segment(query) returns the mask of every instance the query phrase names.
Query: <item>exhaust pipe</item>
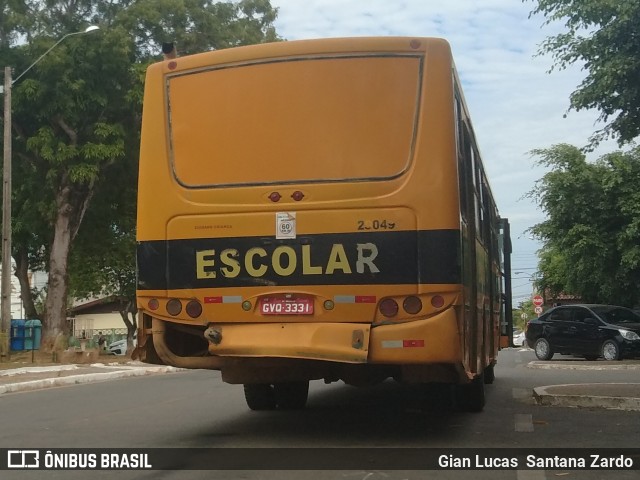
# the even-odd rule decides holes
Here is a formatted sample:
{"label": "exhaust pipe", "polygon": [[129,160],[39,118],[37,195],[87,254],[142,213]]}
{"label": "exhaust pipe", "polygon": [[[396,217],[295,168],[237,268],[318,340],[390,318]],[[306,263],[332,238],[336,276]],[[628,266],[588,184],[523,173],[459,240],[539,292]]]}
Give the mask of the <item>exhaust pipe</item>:
{"label": "exhaust pipe", "polygon": [[157,354],[164,363],[180,368],[195,369],[204,369],[219,370],[225,362],[225,358],[218,356],[194,357],[184,357],[176,355],[170,350],[166,343],[165,338],[166,327],[164,322],[152,317],[152,331],[153,345]]}

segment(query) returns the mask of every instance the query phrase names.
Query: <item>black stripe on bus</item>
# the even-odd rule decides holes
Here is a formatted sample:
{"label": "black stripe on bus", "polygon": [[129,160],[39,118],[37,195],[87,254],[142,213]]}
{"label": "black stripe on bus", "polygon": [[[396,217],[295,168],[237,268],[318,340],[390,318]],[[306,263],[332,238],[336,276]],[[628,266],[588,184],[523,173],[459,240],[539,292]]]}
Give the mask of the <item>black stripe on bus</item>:
{"label": "black stripe on bus", "polygon": [[460,230],[427,230],[422,231],[395,231],[304,235],[294,239],[277,240],[273,237],[206,238],[163,241],[140,241],[137,246],[138,290],[190,289],[228,287],[316,285],[446,284],[461,283]]}

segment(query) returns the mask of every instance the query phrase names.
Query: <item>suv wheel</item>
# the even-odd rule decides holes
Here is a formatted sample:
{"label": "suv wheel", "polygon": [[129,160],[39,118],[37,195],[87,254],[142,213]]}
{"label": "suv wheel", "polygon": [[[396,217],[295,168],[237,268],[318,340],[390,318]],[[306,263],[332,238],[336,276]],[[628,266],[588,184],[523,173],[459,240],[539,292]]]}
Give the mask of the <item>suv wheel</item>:
{"label": "suv wheel", "polygon": [[540,360],[550,360],[553,356],[554,352],[553,352],[549,343],[545,338],[540,338],[536,340],[534,346],[534,350],[536,357]]}
{"label": "suv wheel", "polygon": [[606,360],[612,361],[617,360],[621,360],[621,355],[620,348],[616,342],[612,340],[608,340],[603,343],[602,350],[602,355],[605,361]]}

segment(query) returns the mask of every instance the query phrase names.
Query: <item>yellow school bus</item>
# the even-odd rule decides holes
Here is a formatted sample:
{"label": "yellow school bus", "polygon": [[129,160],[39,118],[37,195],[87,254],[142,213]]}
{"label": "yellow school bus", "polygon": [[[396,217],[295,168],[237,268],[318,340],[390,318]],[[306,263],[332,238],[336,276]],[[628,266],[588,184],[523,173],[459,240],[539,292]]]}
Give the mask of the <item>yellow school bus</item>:
{"label": "yellow school bus", "polygon": [[137,304],[140,316],[136,356],[144,361],[188,368],[220,370],[223,382],[243,385],[247,404],[252,410],[302,408],[306,404],[310,380],[340,381],[364,386],[391,378],[401,382],[452,386],[458,406],[469,411],[483,410],[485,383],[491,383],[502,334],[506,336],[504,306],[501,223],[485,173],[448,43],[443,39],[394,37],[304,40],[255,45],[168,59],[149,66],[146,77],[140,157],[137,232]]}

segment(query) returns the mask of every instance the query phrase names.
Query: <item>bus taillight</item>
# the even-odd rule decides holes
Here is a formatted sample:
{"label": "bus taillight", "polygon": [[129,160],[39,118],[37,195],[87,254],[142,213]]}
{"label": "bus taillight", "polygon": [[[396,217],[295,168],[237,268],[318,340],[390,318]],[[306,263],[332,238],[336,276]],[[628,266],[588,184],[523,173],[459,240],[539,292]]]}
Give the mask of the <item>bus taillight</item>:
{"label": "bus taillight", "polygon": [[176,316],[180,314],[182,310],[182,304],[180,300],[173,298],[175,299],[171,299],[167,302],[166,309],[169,314],[173,316]]}
{"label": "bus taillight", "polygon": [[431,298],[431,305],[436,308],[441,308],[444,304],[445,302],[443,297],[439,295],[436,295]]}
{"label": "bus taillight", "polygon": [[398,312],[399,308],[397,303],[394,299],[388,298],[381,301],[379,305],[379,311],[386,317],[391,317],[395,316]]}
{"label": "bus taillight", "polygon": [[192,300],[187,303],[185,310],[188,315],[192,318],[196,318],[200,316],[202,313],[202,305],[196,300]]}
{"label": "bus taillight", "polygon": [[153,311],[157,310],[159,307],[159,302],[158,300],[154,298],[155,299],[150,299],[147,304],[149,309]]}
{"label": "bus taillight", "polygon": [[403,305],[403,309],[408,313],[413,315],[419,313],[422,308],[422,302],[419,297],[413,296],[409,296],[404,300]]}

